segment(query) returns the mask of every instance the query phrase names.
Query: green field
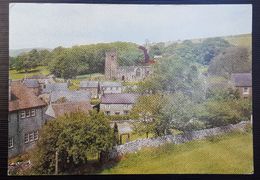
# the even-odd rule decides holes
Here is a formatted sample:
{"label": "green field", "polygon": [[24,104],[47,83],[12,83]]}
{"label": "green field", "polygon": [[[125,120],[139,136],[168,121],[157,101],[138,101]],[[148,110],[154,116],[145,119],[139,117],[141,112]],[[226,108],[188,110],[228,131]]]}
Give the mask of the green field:
{"label": "green field", "polygon": [[212,174],[210,173],[219,174],[253,174],[253,158],[252,133],[232,133],[234,134],[227,135],[217,138],[211,138],[207,140],[189,142],[184,144],[176,145],[169,144],[158,148],[149,149],[145,149],[133,154],[129,154],[124,157],[116,164],[112,167],[101,172],[103,174],[165,174],[163,173],[172,174]]}
{"label": "green field", "polygon": [[15,80],[22,79],[26,77],[29,77],[35,75],[46,75],[50,74],[50,73],[46,66],[40,66],[26,73],[24,72],[19,72],[15,70],[10,70],[9,73],[9,79]]}
{"label": "green field", "polygon": [[228,36],[223,38],[228,41],[230,43],[236,46],[242,46],[248,48],[250,51],[252,48],[252,35],[250,34],[240,34],[242,35]]}

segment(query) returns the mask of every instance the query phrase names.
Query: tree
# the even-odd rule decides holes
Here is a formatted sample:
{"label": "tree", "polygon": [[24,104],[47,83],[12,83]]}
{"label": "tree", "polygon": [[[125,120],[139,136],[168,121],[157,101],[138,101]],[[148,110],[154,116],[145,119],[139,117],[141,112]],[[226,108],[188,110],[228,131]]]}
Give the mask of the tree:
{"label": "tree", "polygon": [[154,65],[153,72],[149,78],[140,86],[141,91],[146,92],[159,93],[157,92],[172,93],[181,92],[194,99],[194,101],[201,101],[205,96],[206,91],[205,90],[205,85],[203,77],[199,73],[195,64],[183,61],[183,59],[179,58],[168,57],[161,60],[161,61]]}
{"label": "tree", "polygon": [[22,71],[27,72],[35,68],[39,65],[38,58],[39,60],[39,55],[37,50],[35,49],[31,50],[30,52],[21,54],[22,55],[17,56],[15,61],[14,68],[18,71]]}
{"label": "tree", "polygon": [[152,95],[148,95],[142,96],[138,99],[138,101],[133,108],[132,113],[133,114],[141,120],[137,123],[133,123],[133,127],[134,131],[138,134],[146,134],[147,139],[149,134],[149,133],[153,133],[154,135],[158,136],[162,133],[157,130],[157,126],[155,125],[159,124],[160,119],[159,118],[161,109],[163,108],[165,99],[162,94],[156,94]]}
{"label": "tree", "polygon": [[248,51],[246,48],[242,47],[230,47],[225,50],[213,59],[209,66],[208,72],[211,74],[215,75],[219,75],[224,76],[228,78],[230,77],[232,73],[237,73],[250,72],[251,70],[251,63],[249,57]]}
{"label": "tree", "polygon": [[96,155],[106,151],[110,149],[113,145],[113,132],[109,125],[108,121],[103,113],[98,113],[95,111],[90,111],[89,114],[79,112],[75,113],[67,114],[52,121],[50,121],[44,126],[40,132],[40,138],[36,145],[36,147],[33,151],[31,157],[32,155],[33,173],[36,174],[51,174],[54,172],[55,162],[55,152],[58,151],[59,153],[59,168],[61,172],[77,167],[87,162],[88,159]]}

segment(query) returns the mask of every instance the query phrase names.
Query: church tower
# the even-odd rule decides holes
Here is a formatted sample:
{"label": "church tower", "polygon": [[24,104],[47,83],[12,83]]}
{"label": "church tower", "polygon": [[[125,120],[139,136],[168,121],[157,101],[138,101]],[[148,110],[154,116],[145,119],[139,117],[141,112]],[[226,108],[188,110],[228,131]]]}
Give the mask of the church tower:
{"label": "church tower", "polygon": [[106,52],[105,65],[105,78],[109,80],[115,79],[117,76],[117,66],[118,68],[117,61],[117,54],[116,50],[112,50],[108,52]]}

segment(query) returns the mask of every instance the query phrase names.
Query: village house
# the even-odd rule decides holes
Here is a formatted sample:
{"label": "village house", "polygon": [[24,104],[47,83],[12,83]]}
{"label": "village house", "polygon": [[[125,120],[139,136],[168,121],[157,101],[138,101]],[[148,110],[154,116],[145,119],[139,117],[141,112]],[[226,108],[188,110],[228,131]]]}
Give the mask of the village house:
{"label": "village house", "polygon": [[32,82],[33,81],[35,82],[36,80],[39,85],[40,93],[41,93],[46,84],[50,84],[55,83],[54,77],[50,76],[40,75],[32,75],[34,76],[27,77],[23,80],[28,80]]}
{"label": "village house", "polygon": [[33,89],[29,88],[24,84],[22,82],[18,81],[13,82],[9,81],[9,110],[8,125],[9,129],[8,134],[8,157],[12,157],[27,151],[32,148],[39,137],[39,129],[43,126],[45,122],[44,113],[46,109],[46,104],[40,99],[36,96]]}
{"label": "village house", "polygon": [[231,83],[233,84],[234,88],[238,90],[241,97],[244,98],[252,97],[252,74],[250,73],[233,73],[231,76]]}
{"label": "village house", "polygon": [[52,104],[52,103],[49,105],[47,110],[45,114],[48,116],[48,119],[51,119],[59,117],[64,115],[67,114],[75,112],[83,112],[88,113],[89,110],[92,110],[92,107],[89,101],[82,101],[80,102],[72,102],[58,103]]}
{"label": "village house", "polygon": [[23,79],[22,82],[27,88],[31,88],[37,96],[39,95],[41,90],[40,89],[40,85],[38,81],[39,80],[33,79]]}
{"label": "village house", "polygon": [[91,98],[98,98],[99,90],[99,82],[97,81],[89,81],[83,80],[85,81],[81,81],[80,84],[80,90],[85,90],[86,92],[90,92],[91,94]]}
{"label": "village house", "polygon": [[54,91],[67,91],[68,89],[68,84],[67,82],[65,83],[56,83],[46,84],[44,85],[42,90],[42,94],[46,94],[46,93],[48,94]]}
{"label": "village house", "polygon": [[122,93],[122,86],[121,82],[117,82],[103,81],[105,82],[100,82],[100,93],[101,95],[106,94]]}
{"label": "village house", "polygon": [[105,112],[106,115],[128,115],[129,113],[132,109],[134,104],[136,103],[139,96],[138,94],[124,93],[120,93],[122,94],[104,94],[101,98],[100,111],[101,111]]}
{"label": "village house", "polygon": [[49,102],[53,103],[60,102],[77,102],[86,101],[90,101],[91,97],[91,93],[90,92],[86,92],[81,90],[79,91],[68,90],[66,91],[54,91],[50,93],[50,97]]}

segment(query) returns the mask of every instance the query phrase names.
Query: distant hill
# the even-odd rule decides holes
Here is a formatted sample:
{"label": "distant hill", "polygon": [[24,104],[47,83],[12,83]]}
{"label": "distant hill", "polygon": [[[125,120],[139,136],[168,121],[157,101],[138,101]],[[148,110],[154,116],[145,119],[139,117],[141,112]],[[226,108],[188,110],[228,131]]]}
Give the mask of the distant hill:
{"label": "distant hill", "polygon": [[33,49],[40,50],[44,50],[45,49],[50,51],[52,49],[46,48],[24,48],[22,49],[10,49],[9,52],[9,56],[14,57],[15,57],[23,53],[31,51]]}
{"label": "distant hill", "polygon": [[[250,34],[242,34],[238,35],[222,36],[219,37],[225,39],[227,41],[231,44],[235,45],[236,46],[242,46],[248,48],[250,51],[252,48],[252,35]],[[191,39],[191,40],[193,43],[197,43],[201,42],[206,39],[208,38],[200,38],[198,39]],[[215,37],[211,37],[209,38],[213,38]]]}
{"label": "distant hill", "polygon": [[247,47],[250,51],[252,48],[252,34],[243,34],[239,35],[231,36],[222,37],[230,43],[236,46],[242,46]]}

